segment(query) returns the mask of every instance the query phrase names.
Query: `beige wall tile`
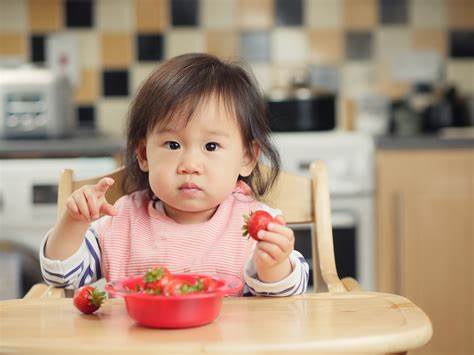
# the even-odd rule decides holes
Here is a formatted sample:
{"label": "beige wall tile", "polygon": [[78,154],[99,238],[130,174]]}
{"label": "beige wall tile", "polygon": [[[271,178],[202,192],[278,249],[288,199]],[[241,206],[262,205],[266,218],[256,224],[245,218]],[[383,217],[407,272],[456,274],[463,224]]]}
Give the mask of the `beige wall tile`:
{"label": "beige wall tile", "polygon": [[236,25],[236,20],[237,0],[202,0],[201,3],[200,15],[201,17],[201,26],[207,28],[234,28]]}
{"label": "beige wall tile", "polygon": [[342,0],[306,0],[304,5],[306,10],[304,14],[306,23],[310,28],[337,28],[341,27],[342,23]]}
{"label": "beige wall tile", "polygon": [[375,69],[376,71],[376,81],[375,90],[380,93],[385,95],[393,99],[399,99],[405,96],[409,92],[411,85],[409,82],[401,82],[394,79],[392,74],[391,63],[387,62],[378,62]]}
{"label": "beige wall tile", "polygon": [[411,4],[410,12],[411,24],[416,28],[438,28],[446,26],[446,11],[445,4],[444,0],[413,0],[409,3]]}
{"label": "beige wall tile", "polygon": [[345,27],[349,29],[374,29],[378,22],[378,5],[377,0],[344,0],[342,8],[343,16],[343,22]]}
{"label": "beige wall tile", "polygon": [[26,0],[0,0],[0,30],[8,32],[18,32],[27,30],[27,5]]}
{"label": "beige wall tile", "polygon": [[273,25],[274,11],[273,0],[239,0],[238,11],[238,17],[239,25],[244,29],[265,29],[269,28]]}
{"label": "beige wall tile", "polygon": [[101,33],[101,38],[102,66],[108,68],[129,67],[132,63],[133,58],[132,47],[132,33]]}
{"label": "beige wall tile", "polygon": [[341,62],[343,60],[344,52],[344,38],[342,30],[312,30],[309,32],[310,54],[310,61],[316,63],[328,63],[333,64]]}
{"label": "beige wall tile", "polygon": [[162,32],[167,28],[170,22],[170,15],[169,2],[166,0],[135,0],[135,15],[136,29],[140,32],[144,33],[151,32]]}
{"label": "beige wall tile", "polygon": [[100,39],[96,31],[90,30],[82,30],[80,31],[75,31],[78,40],[79,66],[82,68],[96,68],[100,66],[101,60],[100,61],[101,54],[99,49],[100,45]]}
{"label": "beige wall tile", "polygon": [[236,31],[230,30],[210,30],[206,32],[207,53],[209,53],[218,56],[219,58],[226,59],[234,57],[238,51],[238,36]]}
{"label": "beige wall tile", "polygon": [[121,31],[134,29],[134,23],[135,21],[133,4],[131,0],[97,0],[95,8],[96,24],[99,29],[110,31]]}
{"label": "beige wall tile", "polygon": [[98,99],[99,95],[99,74],[97,69],[82,69],[80,72],[80,81],[78,86],[75,91],[75,95],[74,99],[76,103],[84,104],[93,103]]}
{"label": "beige wall tile", "polygon": [[34,32],[56,31],[62,28],[64,22],[63,15],[64,14],[63,3],[61,0],[28,0],[28,9],[29,29]]}
{"label": "beige wall tile", "polygon": [[445,0],[448,19],[448,27],[456,29],[474,29],[474,0]]}
{"label": "beige wall tile", "polygon": [[20,33],[0,33],[0,55],[5,56],[11,56],[26,57],[26,42],[25,35]]}
{"label": "beige wall tile", "polygon": [[351,62],[343,65],[341,69],[342,73],[342,78],[341,87],[342,93],[348,97],[355,98],[364,93],[370,92],[374,88],[376,81],[376,72],[373,65],[370,63],[355,63]]}
{"label": "beige wall tile", "polygon": [[470,95],[474,95],[474,60],[449,60],[447,67],[447,81],[456,83],[458,88],[461,93]]}
{"label": "beige wall tile", "polygon": [[413,47],[417,49],[425,49],[434,50],[444,58],[447,57],[447,31],[440,29],[417,29],[413,31]]}
{"label": "beige wall tile", "polygon": [[131,96],[135,96],[138,90],[146,79],[147,79],[151,72],[157,67],[157,63],[153,63],[155,64],[136,64],[132,67],[131,72],[131,83],[132,87],[131,89],[132,91]]}
{"label": "beige wall tile", "polygon": [[262,63],[253,63],[251,67],[252,71],[263,94],[269,93],[273,85],[272,70],[270,64]]}
{"label": "beige wall tile", "polygon": [[167,32],[167,37],[165,43],[165,52],[167,59],[181,54],[195,52],[205,52],[206,46],[206,42],[204,34],[200,30],[188,29],[179,29]]}
{"label": "beige wall tile", "polygon": [[375,37],[376,51],[377,56],[383,61],[384,60],[390,59],[399,54],[413,48],[412,34],[408,27],[400,26],[392,26],[390,27],[384,27],[378,30]]}
{"label": "beige wall tile", "polygon": [[120,99],[116,98],[114,99],[102,99],[98,102],[97,107],[98,116],[97,119],[97,127],[100,132],[110,135],[114,137],[125,138],[125,130],[127,115],[129,109],[130,99]]}
{"label": "beige wall tile", "polygon": [[272,55],[271,57],[274,62],[286,63],[303,62],[307,62],[309,58],[309,50],[308,37],[306,31],[298,29],[288,28],[277,28],[271,34],[271,51]]}
{"label": "beige wall tile", "polygon": [[272,84],[272,88],[287,88],[291,83],[296,76],[301,76],[301,73],[305,73],[308,67],[304,64],[290,63],[288,64],[273,64],[271,68]]}
{"label": "beige wall tile", "polygon": [[411,84],[407,82],[398,82],[382,81],[377,83],[375,90],[379,93],[388,97],[392,100],[397,100],[402,99],[408,94],[411,89]]}

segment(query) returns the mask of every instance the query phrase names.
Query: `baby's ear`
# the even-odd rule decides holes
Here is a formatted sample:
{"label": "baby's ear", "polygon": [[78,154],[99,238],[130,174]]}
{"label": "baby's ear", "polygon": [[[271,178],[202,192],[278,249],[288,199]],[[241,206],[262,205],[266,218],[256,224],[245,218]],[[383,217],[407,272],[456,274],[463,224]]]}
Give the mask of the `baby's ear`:
{"label": "baby's ear", "polygon": [[260,153],[260,148],[257,142],[253,141],[251,145],[245,149],[243,160],[239,175],[243,177],[246,177],[250,175],[254,169],[258,161]]}
{"label": "baby's ear", "polygon": [[148,163],[146,153],[146,146],[144,142],[140,142],[135,152],[136,152],[137,159],[140,169],[144,172],[148,172]]}

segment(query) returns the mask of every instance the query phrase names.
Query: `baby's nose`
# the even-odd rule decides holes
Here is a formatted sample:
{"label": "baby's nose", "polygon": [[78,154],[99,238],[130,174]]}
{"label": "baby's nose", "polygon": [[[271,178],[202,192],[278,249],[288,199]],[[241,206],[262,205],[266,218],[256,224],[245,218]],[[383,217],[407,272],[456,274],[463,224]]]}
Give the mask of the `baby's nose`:
{"label": "baby's nose", "polygon": [[182,158],[182,159],[177,169],[179,174],[200,174],[202,171],[202,163],[199,158],[194,154],[185,154]]}

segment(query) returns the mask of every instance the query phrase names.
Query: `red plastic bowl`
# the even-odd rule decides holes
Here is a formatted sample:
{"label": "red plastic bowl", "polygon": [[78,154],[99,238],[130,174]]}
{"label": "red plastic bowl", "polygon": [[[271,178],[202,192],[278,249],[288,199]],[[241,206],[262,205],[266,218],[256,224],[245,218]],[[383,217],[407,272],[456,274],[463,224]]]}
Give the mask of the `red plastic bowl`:
{"label": "red plastic bowl", "polygon": [[[137,276],[114,282],[109,283],[104,287],[111,297],[124,297],[128,315],[142,325],[155,328],[187,328],[206,324],[211,322],[216,319],[220,312],[223,297],[237,293],[241,290],[243,284],[239,277],[224,276],[214,277],[218,283],[216,291],[207,293],[197,293],[186,295],[169,296],[157,295],[151,295],[135,291],[138,284],[142,290],[144,284],[142,276]],[[208,276],[199,274],[178,274],[172,276],[192,281],[197,277]]]}

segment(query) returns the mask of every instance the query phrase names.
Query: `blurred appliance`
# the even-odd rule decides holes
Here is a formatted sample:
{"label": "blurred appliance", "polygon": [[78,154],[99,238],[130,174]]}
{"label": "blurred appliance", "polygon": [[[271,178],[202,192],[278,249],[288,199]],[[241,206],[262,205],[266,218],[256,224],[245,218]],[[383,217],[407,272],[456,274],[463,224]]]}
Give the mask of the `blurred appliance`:
{"label": "blurred appliance", "polygon": [[7,295],[11,298],[21,298],[30,284],[40,281],[40,272],[37,257],[41,241],[48,230],[52,228],[57,218],[57,186],[61,169],[70,168],[74,169],[76,177],[80,179],[105,173],[116,168],[115,159],[107,157],[98,158],[44,159],[13,159],[0,161],[0,254],[1,258],[0,267],[0,284],[7,282],[11,285],[17,285],[14,297],[11,290],[3,292],[0,285],[0,297]]}
{"label": "blurred appliance", "polygon": [[74,128],[74,118],[72,104],[72,91],[70,83],[65,76],[56,74],[47,69],[30,67],[20,67],[12,69],[0,69],[0,138],[50,138],[64,136],[72,133]]}
{"label": "blurred appliance", "polygon": [[364,132],[373,135],[383,135],[387,133],[389,129],[389,125],[390,113],[389,109],[390,107],[388,98],[384,96],[372,93],[358,97],[356,101],[357,105],[357,113],[355,125],[357,131]]}
{"label": "blurred appliance", "polygon": [[[331,200],[333,231],[335,254],[337,268],[339,277],[350,276],[356,278],[365,290],[374,290],[375,286],[374,209],[374,144],[372,138],[368,135],[361,133],[329,132],[310,132],[306,133],[273,133],[273,140],[280,153],[282,164],[282,169],[303,175],[308,175],[308,169],[311,162],[317,159],[323,160],[327,165],[328,169]],[[309,225],[301,224],[294,227],[296,237],[295,248],[303,253],[307,259],[312,259],[310,231]]]}
{"label": "blurred appliance", "polygon": [[319,92],[306,88],[302,88],[283,90],[284,89],[275,90],[268,96],[267,101],[270,117],[270,124],[272,131],[277,132],[317,131],[333,130],[335,126],[336,108],[336,94],[328,92]]}

